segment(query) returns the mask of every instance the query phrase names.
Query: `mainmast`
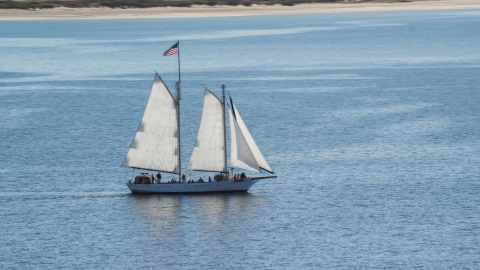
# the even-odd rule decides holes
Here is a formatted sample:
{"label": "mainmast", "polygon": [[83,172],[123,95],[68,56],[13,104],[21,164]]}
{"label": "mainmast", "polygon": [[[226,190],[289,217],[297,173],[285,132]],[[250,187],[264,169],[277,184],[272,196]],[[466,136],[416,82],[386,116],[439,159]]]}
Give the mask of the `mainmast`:
{"label": "mainmast", "polygon": [[224,138],[223,136],[224,142],[224,167],[226,172],[228,173],[227,160],[227,154],[226,131],[226,102],[225,89],[226,87],[223,83],[222,86],[222,93],[223,111],[222,115],[223,117],[223,129]]}
{"label": "mainmast", "polygon": [[177,120],[178,140],[178,177],[179,182],[182,178],[181,179],[182,174],[181,163],[181,147],[180,137],[181,139],[180,132],[180,108],[181,92],[180,67],[180,48],[179,39],[178,42],[178,81],[176,84],[177,105]]}

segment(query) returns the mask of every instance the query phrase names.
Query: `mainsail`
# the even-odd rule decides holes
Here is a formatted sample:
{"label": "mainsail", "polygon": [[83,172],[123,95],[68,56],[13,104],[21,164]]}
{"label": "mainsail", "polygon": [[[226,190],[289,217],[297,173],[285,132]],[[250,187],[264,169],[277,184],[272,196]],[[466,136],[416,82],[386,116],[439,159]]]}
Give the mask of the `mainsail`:
{"label": "mainsail", "polygon": [[177,111],[179,105],[160,77],[156,74],[154,80],[146,107],[142,118],[133,141],[127,154],[123,162],[123,166],[141,169],[160,171],[172,173],[176,173],[179,169],[178,158],[179,136]]}
{"label": "mainsail", "polygon": [[231,148],[230,165],[241,168],[248,170],[260,172],[262,170],[269,172],[273,174],[273,172],[258,148],[231,99],[230,98],[231,106],[229,109],[230,128],[231,142]]}
{"label": "mainsail", "polygon": [[221,172],[227,172],[227,169],[225,157],[225,151],[226,151],[224,139],[225,134],[223,106],[223,102],[210,91],[206,88],[205,92],[201,120],[196,141],[187,169],[190,170],[204,171]]}

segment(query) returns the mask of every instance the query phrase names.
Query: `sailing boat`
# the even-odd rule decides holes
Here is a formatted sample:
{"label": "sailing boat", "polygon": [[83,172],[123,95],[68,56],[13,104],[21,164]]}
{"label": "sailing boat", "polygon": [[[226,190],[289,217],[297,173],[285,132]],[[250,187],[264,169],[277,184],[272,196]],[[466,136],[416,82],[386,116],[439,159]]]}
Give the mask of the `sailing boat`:
{"label": "sailing boat", "polygon": [[[130,148],[123,162],[122,166],[149,171],[169,173],[175,176],[169,181],[163,182],[152,179],[145,173],[135,177],[135,181],[129,180],[126,184],[132,193],[203,193],[226,192],[247,192],[251,186],[261,180],[276,177],[257,146],[230,97],[229,113],[231,150],[230,155],[230,164],[238,168],[256,172],[264,171],[273,174],[269,176],[248,177],[243,173],[237,178],[229,174],[227,165],[226,120],[226,108],[225,85],[222,85],[222,99],[218,98],[214,93],[207,89],[205,90],[201,120],[194,148],[186,170],[218,173],[213,181],[187,181],[181,170],[180,125],[180,62],[179,63],[179,80],[176,84],[176,99],[172,94],[159,75],[155,75],[149,98],[142,118]],[[179,51],[179,41],[164,53],[165,57],[178,52],[178,61],[180,61]]]}

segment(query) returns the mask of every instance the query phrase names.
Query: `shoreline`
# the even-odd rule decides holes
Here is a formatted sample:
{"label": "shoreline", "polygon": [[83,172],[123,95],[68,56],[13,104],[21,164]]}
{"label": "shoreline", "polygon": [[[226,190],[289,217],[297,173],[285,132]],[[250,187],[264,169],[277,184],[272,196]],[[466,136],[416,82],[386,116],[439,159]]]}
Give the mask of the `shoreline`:
{"label": "shoreline", "polygon": [[318,3],[300,4],[293,6],[270,5],[234,6],[203,6],[181,7],[159,7],[140,9],[131,8],[123,9],[118,8],[114,9],[104,7],[96,8],[65,8],[63,7],[50,9],[32,10],[0,9],[0,21],[21,20],[54,20],[77,19],[121,19],[144,18],[184,18],[207,17],[245,16],[260,15],[287,14],[307,14],[330,13],[403,11],[426,10],[444,10],[467,9],[480,9],[480,0],[420,0],[413,2],[405,2],[383,3],[376,2],[360,3],[344,2],[346,3]]}

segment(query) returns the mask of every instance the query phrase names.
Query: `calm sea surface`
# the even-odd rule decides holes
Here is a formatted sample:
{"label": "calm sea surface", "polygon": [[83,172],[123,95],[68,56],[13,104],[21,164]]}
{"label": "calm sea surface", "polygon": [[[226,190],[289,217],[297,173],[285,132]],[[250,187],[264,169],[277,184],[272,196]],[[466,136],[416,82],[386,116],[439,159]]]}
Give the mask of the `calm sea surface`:
{"label": "calm sea surface", "polygon": [[[480,10],[260,16],[219,18],[33,21],[0,21],[0,269],[86,268],[133,269],[331,269],[390,268],[445,269],[478,268],[480,261]],[[162,52],[181,39],[182,95],[182,159],[185,167],[192,150],[199,122],[204,88],[208,88],[219,94],[220,85],[225,84],[258,145],[279,178],[258,183],[246,194],[133,196],[124,183],[133,175],[131,169],[120,167],[140,120],[156,69],[172,90],[177,76],[177,57],[162,57]]]}

